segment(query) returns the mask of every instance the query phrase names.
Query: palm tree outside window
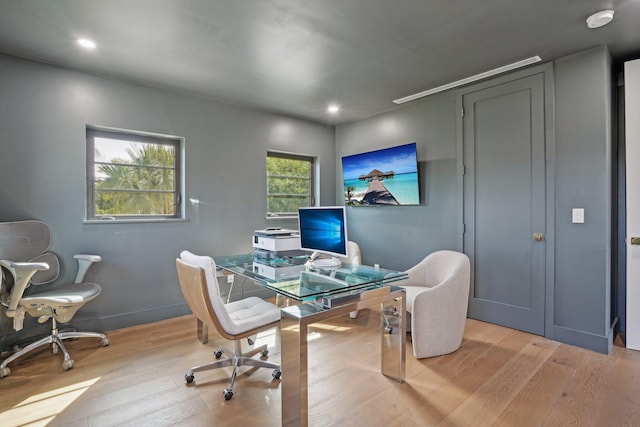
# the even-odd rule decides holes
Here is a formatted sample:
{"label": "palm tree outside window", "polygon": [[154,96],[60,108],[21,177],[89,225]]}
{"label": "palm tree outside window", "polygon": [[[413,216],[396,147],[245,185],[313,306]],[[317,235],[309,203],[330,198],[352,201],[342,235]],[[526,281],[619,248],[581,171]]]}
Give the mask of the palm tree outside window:
{"label": "palm tree outside window", "polygon": [[87,220],[114,220],[182,218],[181,199],[180,195],[182,173],[180,165],[182,138],[176,137],[109,130],[87,127]]}

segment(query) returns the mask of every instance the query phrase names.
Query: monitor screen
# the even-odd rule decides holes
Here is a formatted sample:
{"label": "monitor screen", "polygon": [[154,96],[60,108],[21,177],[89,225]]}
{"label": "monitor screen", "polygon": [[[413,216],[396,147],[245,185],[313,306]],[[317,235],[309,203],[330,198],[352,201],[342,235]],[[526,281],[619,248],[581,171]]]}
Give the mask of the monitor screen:
{"label": "monitor screen", "polygon": [[336,206],[332,207],[309,207],[299,208],[298,213],[298,218],[301,247],[304,250],[319,252],[337,257],[343,256],[347,256],[347,237],[346,214],[344,206]]}

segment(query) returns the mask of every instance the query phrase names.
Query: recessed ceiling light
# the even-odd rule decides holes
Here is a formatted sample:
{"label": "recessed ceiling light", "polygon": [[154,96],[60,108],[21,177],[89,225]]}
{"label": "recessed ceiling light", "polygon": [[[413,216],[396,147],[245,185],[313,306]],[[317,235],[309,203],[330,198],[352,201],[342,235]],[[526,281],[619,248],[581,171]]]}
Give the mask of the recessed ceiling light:
{"label": "recessed ceiling light", "polygon": [[81,38],[76,40],[77,44],[85,48],[90,49],[95,49],[97,45],[96,44],[94,41],[87,39]]}
{"label": "recessed ceiling light", "polygon": [[613,20],[614,10],[604,10],[599,12],[595,13],[587,18],[586,21],[588,28],[598,28],[608,24]]}
{"label": "recessed ceiling light", "polygon": [[340,107],[339,106],[334,104],[335,105],[332,105],[328,106],[327,111],[332,114],[335,114],[339,112],[340,111]]}

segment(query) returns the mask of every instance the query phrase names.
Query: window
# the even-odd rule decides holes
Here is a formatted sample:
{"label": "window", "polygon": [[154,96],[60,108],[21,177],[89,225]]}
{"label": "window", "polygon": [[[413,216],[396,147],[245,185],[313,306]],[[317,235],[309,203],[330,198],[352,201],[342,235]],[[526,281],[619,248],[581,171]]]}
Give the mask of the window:
{"label": "window", "polygon": [[298,207],[310,206],[314,204],[314,195],[315,191],[314,182],[314,158],[306,156],[273,152],[268,152],[266,161],[267,181],[267,217],[286,217],[297,216]]}
{"label": "window", "polygon": [[180,191],[181,187],[181,138],[168,136],[144,134],[127,131],[109,130],[87,127],[87,220],[107,219],[115,220],[182,218]]}

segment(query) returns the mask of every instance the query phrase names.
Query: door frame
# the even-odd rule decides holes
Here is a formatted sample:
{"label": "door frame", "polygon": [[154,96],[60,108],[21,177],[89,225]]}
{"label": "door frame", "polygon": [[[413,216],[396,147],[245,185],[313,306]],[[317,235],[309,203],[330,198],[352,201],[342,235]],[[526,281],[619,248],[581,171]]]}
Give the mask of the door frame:
{"label": "door frame", "polygon": [[[545,281],[544,336],[553,340],[555,276],[554,262],[555,258],[555,134],[554,84],[553,63],[547,63],[514,72],[459,89],[456,94],[456,142],[458,202],[458,229],[456,247],[462,253],[464,249],[464,182],[463,113],[463,97],[471,93],[537,74],[542,74],[543,79],[544,103],[544,124],[545,178],[546,183],[545,194],[545,220],[546,226],[544,231],[546,245],[545,252]],[[470,286],[469,299],[474,286]]]}

